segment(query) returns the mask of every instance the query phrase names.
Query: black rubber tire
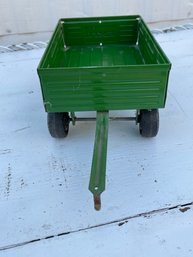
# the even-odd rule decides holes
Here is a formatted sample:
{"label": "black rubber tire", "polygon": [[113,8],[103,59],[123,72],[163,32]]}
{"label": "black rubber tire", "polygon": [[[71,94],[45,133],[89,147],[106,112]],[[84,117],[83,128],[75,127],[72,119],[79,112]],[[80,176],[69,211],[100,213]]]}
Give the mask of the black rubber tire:
{"label": "black rubber tire", "polygon": [[70,119],[69,114],[66,112],[62,113],[48,113],[47,119],[48,129],[50,133],[51,136],[55,138],[63,138],[67,136],[68,135]]}
{"label": "black rubber tire", "polygon": [[140,134],[144,137],[155,137],[157,134],[159,130],[159,113],[158,109],[153,109],[151,110],[140,110],[139,117],[139,128]]}

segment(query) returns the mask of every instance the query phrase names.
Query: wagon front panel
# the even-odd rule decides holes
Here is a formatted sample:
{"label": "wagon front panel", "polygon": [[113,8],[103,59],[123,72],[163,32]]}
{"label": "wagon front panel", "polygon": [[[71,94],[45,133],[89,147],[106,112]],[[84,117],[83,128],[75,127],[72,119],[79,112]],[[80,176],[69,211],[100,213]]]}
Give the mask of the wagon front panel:
{"label": "wagon front panel", "polygon": [[41,70],[39,73],[41,80],[42,87],[44,98],[44,104],[47,112],[81,111],[108,110],[140,109],[162,108],[165,104],[165,101],[169,68],[163,65],[158,67],[159,66],[140,66],[120,67],[104,68],[64,69],[57,69]]}

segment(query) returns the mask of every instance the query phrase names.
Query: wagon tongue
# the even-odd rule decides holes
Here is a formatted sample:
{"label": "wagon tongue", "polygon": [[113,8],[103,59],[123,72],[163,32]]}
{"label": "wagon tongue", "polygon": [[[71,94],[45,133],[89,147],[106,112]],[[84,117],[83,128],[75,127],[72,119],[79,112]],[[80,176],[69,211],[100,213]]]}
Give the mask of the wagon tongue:
{"label": "wagon tongue", "polygon": [[107,150],[108,132],[109,111],[105,111],[103,112],[97,112],[96,124],[96,128],[95,139],[93,156],[92,163],[90,179],[89,186],[89,190],[93,193],[94,199],[94,206],[96,210],[100,210],[101,206],[101,201],[100,196],[101,194],[105,189],[106,165]]}

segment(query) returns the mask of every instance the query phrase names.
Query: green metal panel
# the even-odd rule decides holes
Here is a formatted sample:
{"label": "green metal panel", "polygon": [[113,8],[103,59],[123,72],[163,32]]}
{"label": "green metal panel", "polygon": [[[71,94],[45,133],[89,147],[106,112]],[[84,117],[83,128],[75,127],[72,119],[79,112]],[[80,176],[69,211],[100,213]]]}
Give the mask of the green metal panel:
{"label": "green metal panel", "polygon": [[80,111],[131,109],[143,109],[160,108],[164,107],[166,97],[169,72],[171,64],[143,21],[140,16],[124,16],[120,17],[105,17],[93,18],[63,19],[59,21],[55,31],[42,59],[38,68],[38,73],[40,78],[45,108],[47,112]]}
{"label": "green metal panel", "polygon": [[138,20],[136,18],[132,17],[128,19],[128,17],[107,18],[103,17],[104,18],[84,19],[63,19],[62,21],[63,29],[65,37],[65,44],[70,46],[75,45],[96,45],[101,43],[106,44],[135,44],[137,39],[138,32],[137,31]]}
{"label": "green metal panel", "polygon": [[47,85],[44,89],[45,105],[47,112],[58,112],[62,110],[69,111],[85,111],[100,110],[137,109],[160,108],[164,106],[164,101],[166,85],[167,71],[158,67],[131,66],[129,69],[124,67],[115,69],[113,68],[105,68],[91,69],[87,68],[70,70],[66,73],[61,70],[56,70],[51,72],[47,71],[43,71],[42,81],[43,85]]}
{"label": "green metal panel", "polygon": [[107,151],[108,131],[108,127],[109,117],[108,112],[97,112],[96,125],[96,130],[94,148],[92,164],[91,173],[90,178],[89,189],[93,194],[94,195],[95,207],[97,210],[100,209],[100,195],[105,189],[106,166]]}

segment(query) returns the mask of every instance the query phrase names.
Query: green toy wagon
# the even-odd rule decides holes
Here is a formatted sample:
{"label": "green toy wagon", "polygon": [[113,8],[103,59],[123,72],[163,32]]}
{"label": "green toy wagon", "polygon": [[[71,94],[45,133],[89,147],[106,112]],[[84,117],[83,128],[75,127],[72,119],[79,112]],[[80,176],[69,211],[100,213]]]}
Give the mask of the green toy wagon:
{"label": "green toy wagon", "polygon": [[134,16],[82,18],[60,19],[39,65],[38,70],[45,109],[48,114],[48,128],[51,136],[58,138],[62,138],[68,135],[70,121],[74,125],[76,121],[87,120],[92,120],[95,118],[79,118],[75,116],[75,112],[86,111],[96,111],[96,131],[93,158],[91,170],[89,189],[94,194],[94,199],[95,209],[100,209],[101,205],[100,196],[105,188],[106,163],[108,130],[109,110],[118,110],[137,109],[136,117],[120,118],[113,118],[113,120],[119,119],[134,120],[139,126],[139,131],[142,136],[147,137],[153,137],[157,135],[159,127],[159,117],[158,108],[164,108],[166,99],[168,81],[171,65],[168,59],[152,35],[141,17]]}

